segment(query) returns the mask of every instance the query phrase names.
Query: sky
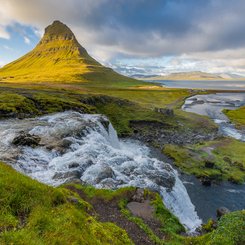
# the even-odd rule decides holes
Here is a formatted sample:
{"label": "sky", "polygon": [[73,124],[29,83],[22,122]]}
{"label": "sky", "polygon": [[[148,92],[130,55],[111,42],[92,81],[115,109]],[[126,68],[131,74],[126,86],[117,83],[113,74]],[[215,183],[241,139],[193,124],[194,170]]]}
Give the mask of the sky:
{"label": "sky", "polygon": [[199,71],[215,73],[231,73],[245,75],[245,0],[132,0],[26,0],[0,0],[0,67],[18,58],[35,47],[43,34],[44,28],[55,20],[59,20],[66,24],[72,29],[81,45],[86,48],[91,55],[103,64],[111,67],[121,73],[129,75],[137,74],[154,75],[166,74],[174,72]]}

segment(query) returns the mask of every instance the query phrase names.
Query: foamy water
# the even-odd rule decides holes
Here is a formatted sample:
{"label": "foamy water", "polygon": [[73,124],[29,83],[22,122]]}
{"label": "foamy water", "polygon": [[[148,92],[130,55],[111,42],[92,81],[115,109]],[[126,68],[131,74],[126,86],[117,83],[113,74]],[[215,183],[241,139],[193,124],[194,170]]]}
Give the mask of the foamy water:
{"label": "foamy water", "polygon": [[[84,183],[92,185],[98,188],[107,188],[114,189],[127,186],[132,186],[146,188],[156,191],[160,193],[167,208],[173,212],[179,219],[182,224],[190,231],[194,231],[201,223],[187,192],[176,171],[168,164],[150,156],[149,148],[142,144],[136,141],[126,140],[123,141],[118,139],[116,132],[106,117],[99,115],[88,115],[70,111],[69,112],[59,113],[34,119],[18,120],[10,120],[2,122],[0,126],[0,159],[10,164],[19,171],[41,182],[54,186],[56,186],[76,178],[80,178]],[[13,139],[21,133],[21,131],[42,137],[39,146],[35,148],[24,146],[17,147],[12,144]]]}

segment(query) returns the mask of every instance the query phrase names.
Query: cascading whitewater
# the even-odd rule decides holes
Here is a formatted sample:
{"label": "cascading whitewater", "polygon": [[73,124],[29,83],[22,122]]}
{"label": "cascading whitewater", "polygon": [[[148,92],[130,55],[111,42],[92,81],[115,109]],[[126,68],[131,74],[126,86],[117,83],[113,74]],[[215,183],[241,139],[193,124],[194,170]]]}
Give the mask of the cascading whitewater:
{"label": "cascading whitewater", "polygon": [[[76,179],[80,179],[85,183],[90,184],[98,188],[107,188],[114,189],[127,186],[133,186],[151,189],[160,193],[166,206],[178,217],[180,221],[188,230],[193,231],[202,223],[195,212],[195,208],[191,202],[187,192],[176,171],[170,165],[150,156],[149,148],[136,141],[128,140],[119,141],[115,130],[106,117],[101,115],[91,115],[68,111],[33,119],[19,120],[11,120],[3,121],[0,126],[0,160],[4,161],[12,165],[16,169],[44,183],[55,186]],[[24,145],[15,146],[12,143],[15,138],[24,133],[37,136],[41,139],[37,147],[23,146]]]}

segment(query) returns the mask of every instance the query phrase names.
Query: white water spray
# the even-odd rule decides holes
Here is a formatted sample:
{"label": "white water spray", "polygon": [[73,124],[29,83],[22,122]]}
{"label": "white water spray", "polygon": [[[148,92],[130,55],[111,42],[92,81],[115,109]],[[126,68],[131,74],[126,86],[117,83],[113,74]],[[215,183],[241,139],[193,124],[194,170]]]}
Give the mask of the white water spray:
{"label": "white water spray", "polygon": [[[143,145],[138,142],[129,140],[119,141],[116,132],[106,117],[99,115],[90,115],[67,111],[69,112],[59,113],[34,119],[4,121],[0,126],[0,159],[10,164],[16,169],[44,183],[55,186],[79,178],[86,183],[94,186],[98,188],[107,188],[114,189],[127,186],[133,186],[151,189],[160,193],[167,208],[171,210],[179,219],[182,224],[192,232],[201,224],[194,207],[183,184],[179,178],[177,173],[170,165],[150,156],[149,148]],[[20,134],[21,131],[41,137],[40,145],[35,148],[24,146],[17,147],[12,144],[13,139]]]}

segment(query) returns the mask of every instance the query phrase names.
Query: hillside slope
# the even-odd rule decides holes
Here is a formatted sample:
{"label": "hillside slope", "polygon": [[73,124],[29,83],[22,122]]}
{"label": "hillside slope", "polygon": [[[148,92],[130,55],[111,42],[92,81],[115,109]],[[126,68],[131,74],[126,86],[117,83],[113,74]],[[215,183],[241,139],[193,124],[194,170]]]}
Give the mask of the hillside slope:
{"label": "hillside slope", "polygon": [[105,81],[109,83],[113,82],[130,81],[134,82],[134,80],[118,74],[111,69],[103,66],[89,55],[85,49],[80,45],[72,31],[64,24],[59,21],[54,21],[53,24],[48,26],[45,30],[44,36],[35,48],[24,56],[0,69],[0,81],[11,81],[13,82],[18,81],[33,82],[37,81],[42,82],[53,81],[64,82]]}

